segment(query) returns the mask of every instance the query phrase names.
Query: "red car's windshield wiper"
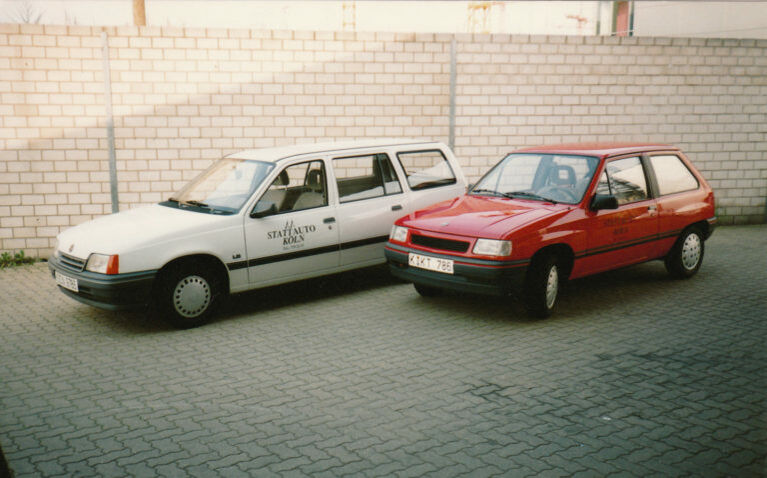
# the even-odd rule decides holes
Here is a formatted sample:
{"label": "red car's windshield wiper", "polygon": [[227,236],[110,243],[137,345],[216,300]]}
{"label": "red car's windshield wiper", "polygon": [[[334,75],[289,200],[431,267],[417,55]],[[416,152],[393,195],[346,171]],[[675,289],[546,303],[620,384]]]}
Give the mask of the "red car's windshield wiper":
{"label": "red car's windshield wiper", "polygon": [[488,194],[498,196],[506,196],[506,195],[498,191],[490,189],[485,189],[482,188],[478,189],[473,189],[470,194]]}
{"label": "red car's windshield wiper", "polygon": [[512,192],[504,193],[503,192],[504,196],[513,198],[516,197],[531,198],[529,199],[539,200],[555,204],[559,203],[556,200],[527,191],[514,191]]}

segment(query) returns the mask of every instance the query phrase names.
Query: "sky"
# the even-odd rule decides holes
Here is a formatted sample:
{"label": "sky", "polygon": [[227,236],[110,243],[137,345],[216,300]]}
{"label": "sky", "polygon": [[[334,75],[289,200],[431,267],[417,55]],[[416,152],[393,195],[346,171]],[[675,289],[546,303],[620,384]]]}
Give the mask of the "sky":
{"label": "sky", "polygon": [[[580,35],[609,34],[612,22],[612,1],[359,1],[325,0],[321,1],[207,0],[145,0],[147,25],[157,26],[342,31],[549,34],[558,35]],[[767,2],[675,1],[636,1],[634,5],[636,34],[658,36],[695,36],[767,38]],[[0,0],[0,22],[16,23],[25,18],[39,19],[38,23],[92,25],[129,25],[133,23],[132,0]]]}
{"label": "sky", "polygon": [[[569,16],[595,16],[601,2],[535,2],[409,1],[330,1],[170,0],[146,0],[147,25],[160,26],[258,28],[270,29],[383,31],[394,32],[488,32],[522,28],[529,33],[552,31],[562,34],[575,34],[584,26]],[[132,0],[0,0],[0,19],[5,20],[32,15],[42,15],[41,23],[96,25],[132,25]]]}

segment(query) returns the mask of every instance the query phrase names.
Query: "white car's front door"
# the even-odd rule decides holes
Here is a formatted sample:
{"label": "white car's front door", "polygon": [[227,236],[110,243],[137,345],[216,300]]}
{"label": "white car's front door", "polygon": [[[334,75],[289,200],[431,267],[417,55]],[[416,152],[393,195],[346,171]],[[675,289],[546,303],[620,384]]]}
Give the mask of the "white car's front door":
{"label": "white car's front door", "polygon": [[254,208],[257,217],[246,217],[244,230],[247,249],[248,274],[251,286],[265,286],[330,273],[339,266],[339,236],[335,207],[329,203],[324,160],[313,160],[290,165],[278,173],[271,186],[261,197]]}

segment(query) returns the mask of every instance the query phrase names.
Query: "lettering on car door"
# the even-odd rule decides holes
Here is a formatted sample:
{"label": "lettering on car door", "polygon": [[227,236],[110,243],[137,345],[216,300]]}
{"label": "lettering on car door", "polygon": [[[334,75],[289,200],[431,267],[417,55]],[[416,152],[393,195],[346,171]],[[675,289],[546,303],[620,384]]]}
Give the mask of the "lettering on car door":
{"label": "lettering on car door", "polygon": [[601,210],[591,220],[588,243],[585,260],[588,264],[587,269],[597,272],[645,260],[654,256],[657,245],[658,226],[657,203],[650,193],[641,157],[630,157],[609,161],[601,176],[597,188],[597,194],[612,194],[617,198],[619,206],[617,210]]}
{"label": "lettering on car door", "polygon": [[289,277],[310,276],[318,272],[338,267],[339,254],[338,243],[338,230],[335,219],[335,207],[329,203],[325,162],[319,159],[285,166],[276,176],[267,190],[256,203],[253,211],[260,211],[259,217],[247,217],[245,228],[250,282],[260,284],[278,281]]}

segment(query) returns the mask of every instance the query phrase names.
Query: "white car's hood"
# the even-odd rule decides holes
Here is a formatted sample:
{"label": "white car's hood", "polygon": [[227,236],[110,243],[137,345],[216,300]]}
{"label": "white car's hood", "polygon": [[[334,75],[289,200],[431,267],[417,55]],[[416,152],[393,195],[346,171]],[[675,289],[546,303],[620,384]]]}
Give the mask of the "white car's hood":
{"label": "white car's hood", "polygon": [[231,221],[231,216],[213,215],[157,205],[137,208],[97,218],[64,231],[58,237],[58,248],[61,252],[86,260],[91,253],[112,254],[119,254],[144,247],[149,244],[158,244],[176,237],[183,237],[205,229],[209,229],[224,221]]}

